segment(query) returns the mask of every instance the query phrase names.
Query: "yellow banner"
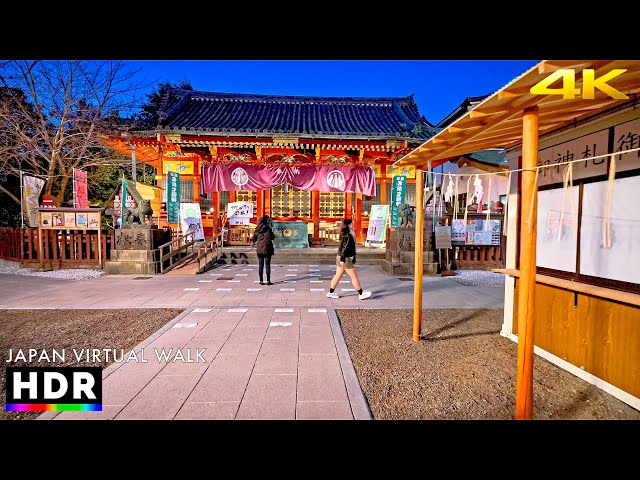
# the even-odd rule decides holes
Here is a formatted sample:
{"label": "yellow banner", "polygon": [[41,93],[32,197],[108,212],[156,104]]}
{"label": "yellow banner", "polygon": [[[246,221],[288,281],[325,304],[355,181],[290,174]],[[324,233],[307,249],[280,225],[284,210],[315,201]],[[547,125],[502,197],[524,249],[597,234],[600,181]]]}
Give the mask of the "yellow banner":
{"label": "yellow banner", "polygon": [[392,165],[386,165],[386,177],[389,178],[393,177],[396,175],[404,175],[408,178],[415,178],[415,166],[408,166],[396,167]]}
{"label": "yellow banner", "polygon": [[194,175],[194,161],[169,161],[163,160],[163,174],[167,174],[169,172],[174,172],[178,173],[182,175]]}
{"label": "yellow banner", "polygon": [[140,183],[136,183],[136,190],[141,194],[142,198],[150,200],[150,204],[153,211],[153,217],[160,217],[161,214],[162,192],[161,188],[148,185]]}

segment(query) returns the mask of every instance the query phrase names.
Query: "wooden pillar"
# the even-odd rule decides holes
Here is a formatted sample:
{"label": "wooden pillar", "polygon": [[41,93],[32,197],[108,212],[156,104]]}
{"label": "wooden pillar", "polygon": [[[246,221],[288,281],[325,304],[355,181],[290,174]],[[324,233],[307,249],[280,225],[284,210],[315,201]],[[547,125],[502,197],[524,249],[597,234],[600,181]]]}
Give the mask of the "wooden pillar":
{"label": "wooden pillar", "polygon": [[271,196],[272,190],[270,189],[264,191],[264,214],[271,216],[272,210]]}
{"label": "wooden pillar", "polygon": [[385,205],[387,203],[387,199],[386,184],[384,180],[380,180],[380,183],[378,184],[378,188],[380,188],[380,203],[381,205]]}
{"label": "wooden pillar", "polygon": [[348,192],[350,193],[346,193],[345,209],[345,213],[344,217],[347,218],[352,218],[352,213],[353,193]]}
{"label": "wooden pillar", "polygon": [[533,367],[535,303],[536,250],[537,202],[537,179],[535,171],[537,166],[538,152],[538,106],[525,109],[523,116],[522,173],[522,178],[520,228],[520,270],[518,306],[518,347],[516,389],[516,419],[533,419]]}
{"label": "wooden pillar", "polygon": [[229,203],[232,203],[236,201],[236,192],[237,191],[233,190],[229,192]]}
{"label": "wooden pillar", "polygon": [[217,192],[212,192],[213,222],[213,235],[217,235],[222,227],[220,224],[220,197],[219,192],[215,191]]}
{"label": "wooden pillar", "polygon": [[413,341],[420,341],[422,318],[423,253],[424,229],[424,216],[423,193],[424,175],[422,170],[416,167],[416,178],[415,201],[416,212],[415,233],[415,249],[414,280],[414,307],[413,330]]}
{"label": "wooden pillar", "polygon": [[312,218],[314,227],[313,232],[313,243],[316,244],[320,242],[320,230],[319,226],[320,218],[320,191],[311,191],[311,198]]}
{"label": "wooden pillar", "polygon": [[356,233],[356,238],[359,243],[363,241],[362,229],[361,225],[362,215],[362,193],[356,193],[356,200],[354,220],[354,226]]}
{"label": "wooden pillar", "polygon": [[256,193],[257,213],[257,217],[258,219],[264,215],[264,190],[258,190]]}

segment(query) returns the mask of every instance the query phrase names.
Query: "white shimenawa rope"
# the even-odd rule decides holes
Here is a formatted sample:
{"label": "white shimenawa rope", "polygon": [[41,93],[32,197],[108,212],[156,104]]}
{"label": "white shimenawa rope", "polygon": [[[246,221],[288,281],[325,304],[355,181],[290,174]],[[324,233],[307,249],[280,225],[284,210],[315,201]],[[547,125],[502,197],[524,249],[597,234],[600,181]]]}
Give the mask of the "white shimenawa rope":
{"label": "white shimenawa rope", "polygon": [[[564,162],[560,162],[546,165],[538,165],[536,169],[557,167],[579,162],[585,162],[590,160],[613,156],[614,155],[623,155],[627,153],[631,153],[640,151],[640,147],[638,148],[624,150],[591,157],[582,158]],[[473,176],[498,175],[506,175],[507,173],[525,171],[534,171],[531,169],[514,169],[510,170],[504,170],[496,172],[478,173],[471,174]],[[439,176],[450,175],[463,177],[470,175],[469,173],[460,174],[448,173],[432,172],[434,176],[441,175]]]}
{"label": "white shimenawa rope", "polygon": [[492,180],[493,176],[490,176],[489,178],[488,193],[487,198],[488,210],[487,208],[485,227],[484,229],[485,231],[489,229],[489,225],[491,210],[491,198]]}
{"label": "white shimenawa rope", "polygon": [[456,176],[455,185],[454,205],[454,209],[453,220],[458,220],[459,201],[458,197],[459,193],[459,177]]}
{"label": "white shimenawa rope", "polygon": [[610,249],[612,245],[611,232],[611,215],[612,197],[616,168],[616,159],[615,154],[611,154],[611,158],[607,189],[607,194],[605,204],[603,227],[603,248]]}

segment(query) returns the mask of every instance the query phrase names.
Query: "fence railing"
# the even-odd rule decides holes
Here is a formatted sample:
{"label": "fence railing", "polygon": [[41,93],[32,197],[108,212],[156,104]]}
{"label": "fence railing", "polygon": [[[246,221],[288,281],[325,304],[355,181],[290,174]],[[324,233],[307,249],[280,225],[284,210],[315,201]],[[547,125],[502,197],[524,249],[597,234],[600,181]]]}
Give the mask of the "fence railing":
{"label": "fence railing", "polygon": [[[79,268],[104,268],[104,261],[111,259],[111,250],[115,245],[113,232],[102,232],[102,263],[99,262],[98,241],[98,232],[84,233],[78,230],[61,231],[57,230],[43,230],[42,247],[43,254],[42,265],[44,269]],[[24,266],[31,264],[40,264],[38,232],[38,228],[19,228],[1,227],[0,232],[0,258],[19,262]]]}
{"label": "fence railing", "polygon": [[176,256],[185,250],[188,254],[188,249],[193,247],[195,243],[195,232],[190,232],[182,236],[177,237],[169,242],[159,246],[158,249],[160,258],[159,263],[160,274],[173,268]]}
{"label": "fence railing", "polygon": [[218,261],[223,245],[223,232],[220,232],[203,247],[199,248],[197,259],[197,273],[202,273],[207,270],[210,266]]}

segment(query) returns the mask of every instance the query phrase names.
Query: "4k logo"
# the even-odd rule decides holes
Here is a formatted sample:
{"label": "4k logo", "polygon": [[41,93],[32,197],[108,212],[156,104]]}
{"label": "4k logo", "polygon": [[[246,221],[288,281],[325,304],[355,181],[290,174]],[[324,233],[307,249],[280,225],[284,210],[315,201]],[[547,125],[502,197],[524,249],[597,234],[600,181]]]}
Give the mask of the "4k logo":
{"label": "4k logo", "polygon": [[[575,75],[576,73],[574,69],[558,69],[546,78],[530,88],[530,93],[540,95],[562,95],[563,99],[573,99],[580,95],[581,90],[575,86]],[[621,100],[629,99],[629,97],[616,89],[610,86],[607,82],[627,71],[627,69],[614,69],[596,79],[594,69],[584,69],[582,72],[583,83],[582,98],[587,99],[595,99],[595,89],[599,90],[613,98]],[[562,88],[550,88],[551,85],[558,80],[562,80]]]}

